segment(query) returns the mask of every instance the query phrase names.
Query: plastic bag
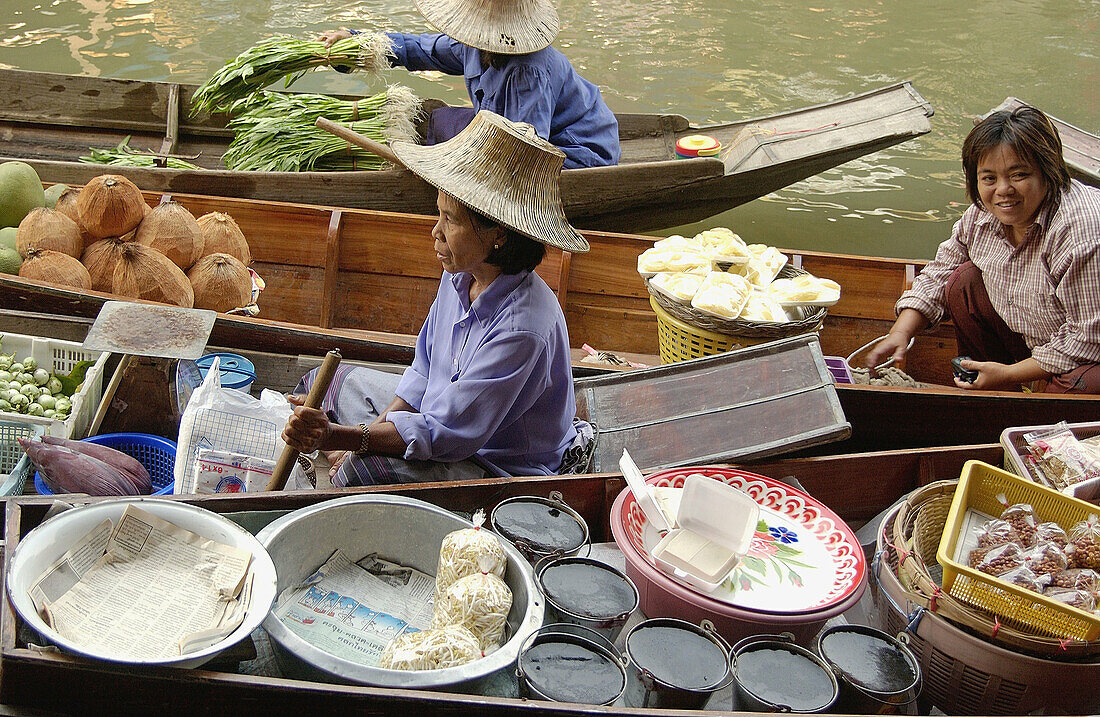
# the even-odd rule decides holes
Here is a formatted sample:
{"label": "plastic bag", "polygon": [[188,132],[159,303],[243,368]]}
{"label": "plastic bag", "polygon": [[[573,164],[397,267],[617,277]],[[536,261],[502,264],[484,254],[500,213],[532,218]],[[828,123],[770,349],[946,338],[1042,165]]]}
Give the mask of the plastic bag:
{"label": "plastic bag", "polygon": [[511,590],[503,580],[492,573],[481,572],[456,580],[435,602],[432,623],[433,628],[451,625],[463,625],[478,639],[481,650],[487,654],[499,648],[502,640],[513,598]]}
{"label": "plastic bag", "polygon": [[1064,550],[1068,542],[1068,535],[1064,529],[1056,523],[1052,522],[1044,522],[1037,525],[1035,534],[1036,542],[1053,542]]}
{"label": "plastic bag", "polygon": [[384,650],[380,658],[379,668],[395,670],[427,670],[440,669],[462,665],[480,658],[482,654],[476,638],[471,632],[461,625],[449,625],[443,627],[405,633],[391,641]]}
{"label": "plastic bag", "polygon": [[1054,543],[1049,541],[1038,543],[1025,551],[1024,556],[1025,564],[1038,576],[1049,575],[1063,571],[1068,568],[1068,560],[1063,550]]}
{"label": "plastic bag", "polygon": [[1000,517],[1011,525],[1020,537],[1021,544],[1026,547],[1034,544],[1034,535],[1038,522],[1036,518],[1034,509],[1031,505],[1022,503],[1009,505],[1005,494],[998,494],[997,499],[1004,508]]}
{"label": "plastic bag", "polygon": [[987,550],[979,559],[975,560],[973,553],[979,551],[973,551],[970,558],[971,566],[992,576],[1000,576],[1011,570],[1024,566],[1024,556],[1023,549],[1016,543],[1007,543]]}
{"label": "plastic bag", "polygon": [[1100,573],[1088,568],[1070,568],[1054,574],[1051,581],[1051,588],[1067,588],[1083,590],[1094,594],[1100,591]]}
{"label": "plastic bag", "polygon": [[1070,532],[1070,541],[1067,546],[1066,552],[1070,562],[1070,567],[1077,568],[1087,568],[1100,571],[1100,517],[1093,513],[1088,519],[1080,522]]}
{"label": "plastic bag", "polygon": [[181,418],[174,472],[175,494],[195,493],[196,472],[194,465],[200,450],[220,450],[274,461],[278,459],[285,445],[281,438],[281,434],[293,410],[292,406],[282,394],[268,389],[263,390],[259,399],[236,389],[223,388],[220,381],[219,360],[215,358],[202,384],[193,392]]}
{"label": "plastic bag", "polygon": [[499,577],[503,577],[507,567],[507,556],[498,536],[483,527],[485,516],[483,511],[479,510],[473,516],[474,527],[457,530],[447,534],[442,541],[437,568],[435,594],[437,603],[452,584],[461,578],[476,574],[483,569]]}
{"label": "plastic bag", "polygon": [[1086,611],[1093,611],[1096,607],[1096,600],[1093,595],[1083,590],[1060,588],[1049,588],[1043,592],[1044,596],[1050,598],[1067,605]]}
{"label": "plastic bag", "polygon": [[1041,592],[1042,584],[1038,576],[1026,566],[1018,566],[998,575],[998,579],[1036,593]]}
{"label": "plastic bag", "polygon": [[979,547],[993,547],[1013,542],[1020,543],[1020,538],[1017,532],[1006,520],[995,519],[986,522],[976,530]]}
{"label": "plastic bag", "polygon": [[1051,427],[1025,434],[1024,439],[1030,454],[1034,459],[1033,466],[1044,480],[1057,490],[1064,491],[1082,482],[1100,479],[1100,448],[1078,440],[1066,422],[1064,421]]}

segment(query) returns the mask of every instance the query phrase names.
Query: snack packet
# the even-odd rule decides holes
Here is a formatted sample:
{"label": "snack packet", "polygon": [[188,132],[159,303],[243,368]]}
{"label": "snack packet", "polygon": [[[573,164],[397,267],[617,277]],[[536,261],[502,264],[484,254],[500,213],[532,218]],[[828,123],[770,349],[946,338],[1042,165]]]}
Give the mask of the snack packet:
{"label": "snack packet", "polygon": [[490,572],[499,577],[503,577],[507,564],[507,556],[498,536],[482,527],[485,519],[484,511],[478,510],[473,517],[474,527],[453,531],[445,536],[441,545],[436,576],[435,595],[437,602],[452,583],[464,577],[478,573],[484,564],[486,572]]}
{"label": "snack packet", "polygon": [[511,590],[501,578],[491,572],[480,572],[454,581],[442,595],[436,597],[431,627],[441,627],[447,625],[462,625],[477,638],[481,650],[487,654],[500,647],[513,599]]}
{"label": "snack packet", "polygon": [[443,627],[405,633],[397,637],[386,646],[380,658],[379,665],[382,669],[403,670],[430,670],[458,666],[479,659],[482,655],[477,639],[469,630],[461,625],[448,625]]}
{"label": "snack packet", "polygon": [[1006,495],[1002,493],[995,496],[1003,508],[1000,518],[1008,522],[1016,531],[1020,538],[1021,544],[1026,547],[1034,544],[1034,535],[1038,523],[1033,506],[1023,503],[1009,504]]}
{"label": "snack packet", "polygon": [[993,519],[985,523],[976,530],[976,534],[979,547],[993,547],[1009,543],[1020,543],[1020,537],[1016,531],[1007,521],[1000,519]]}
{"label": "snack packet", "polygon": [[1088,519],[1080,522],[1072,528],[1069,534],[1070,538],[1066,551],[1072,568],[1087,568],[1100,571],[1100,517],[1096,514],[1091,514]]}
{"label": "snack packet", "polygon": [[1063,571],[1068,568],[1068,560],[1063,550],[1053,542],[1041,542],[1026,550],[1023,557],[1026,565],[1038,576],[1049,575]]}
{"label": "snack packet", "polygon": [[973,553],[979,551],[972,551],[970,562],[972,567],[995,577],[1000,576],[1016,568],[1025,567],[1024,550],[1017,543],[1008,543],[1003,545],[991,548],[975,560]]}
{"label": "snack packet", "polygon": [[999,575],[998,579],[1025,589],[1038,593],[1042,591],[1042,583],[1039,578],[1027,566],[1021,566],[1009,570]]}
{"label": "snack packet", "polygon": [[1054,543],[1064,550],[1068,542],[1068,536],[1065,530],[1059,524],[1052,522],[1044,522],[1037,525],[1035,536],[1036,542],[1041,542],[1048,541]]}
{"label": "snack packet", "polygon": [[1100,573],[1088,568],[1069,568],[1052,575],[1051,588],[1068,588],[1082,590],[1095,594],[1100,591]]}
{"label": "snack packet", "polygon": [[1100,449],[1089,443],[1084,443],[1078,440],[1066,422],[1063,421],[1051,427],[1025,434],[1024,439],[1029,452],[1034,460],[1032,465],[1051,486],[1060,491],[1065,491],[1069,488],[1085,481],[1100,479]]}
{"label": "snack packet", "polygon": [[1062,588],[1048,588],[1043,593],[1044,596],[1050,598],[1067,605],[1086,611],[1091,611],[1095,609],[1097,605],[1095,596],[1083,590]]}

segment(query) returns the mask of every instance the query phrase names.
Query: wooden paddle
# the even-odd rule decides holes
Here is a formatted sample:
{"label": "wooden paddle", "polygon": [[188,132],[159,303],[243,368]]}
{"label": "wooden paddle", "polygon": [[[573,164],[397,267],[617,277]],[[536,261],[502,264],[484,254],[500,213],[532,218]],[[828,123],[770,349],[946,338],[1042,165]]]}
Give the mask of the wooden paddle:
{"label": "wooden paddle", "polygon": [[315,122],[316,126],[339,137],[352,144],[367,150],[403,169],[403,164],[388,146],[366,137],[341,124],[334,122],[323,117],[319,117]]}
{"label": "wooden paddle", "polygon": [[[309,408],[319,408],[337,369],[341,361],[341,355],[338,349],[333,349],[327,353],[324,360],[315,377],[314,382],[307,396],[303,405]],[[299,455],[299,451],[287,445],[282,452],[266,488],[267,491],[278,491],[284,488],[291,471]]]}

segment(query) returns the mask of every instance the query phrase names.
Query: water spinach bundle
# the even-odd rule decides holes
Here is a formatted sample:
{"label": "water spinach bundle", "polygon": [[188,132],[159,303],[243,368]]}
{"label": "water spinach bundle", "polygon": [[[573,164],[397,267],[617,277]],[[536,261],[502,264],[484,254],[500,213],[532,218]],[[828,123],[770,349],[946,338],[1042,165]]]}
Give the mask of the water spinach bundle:
{"label": "water spinach bundle", "polygon": [[228,110],[233,117],[229,124],[234,133],[234,139],[223,158],[227,167],[236,170],[263,171],[341,171],[379,169],[386,165],[382,159],[315,126],[316,119],[321,116],[344,124],[356,132],[382,143],[389,143],[395,140],[418,141],[415,124],[421,103],[408,88],[394,84],[384,92],[358,100],[342,100],[322,95],[257,92],[232,104]]}
{"label": "water spinach bundle", "polygon": [[387,57],[391,48],[390,40],[382,33],[365,33],[334,42],[329,48],[317,40],[302,40],[287,36],[275,36],[264,40],[251,47],[226,64],[195,92],[191,100],[191,116],[203,112],[225,112],[235,102],[280,80],[288,87],[303,74],[321,67],[335,67],[365,70],[377,75],[388,66]]}

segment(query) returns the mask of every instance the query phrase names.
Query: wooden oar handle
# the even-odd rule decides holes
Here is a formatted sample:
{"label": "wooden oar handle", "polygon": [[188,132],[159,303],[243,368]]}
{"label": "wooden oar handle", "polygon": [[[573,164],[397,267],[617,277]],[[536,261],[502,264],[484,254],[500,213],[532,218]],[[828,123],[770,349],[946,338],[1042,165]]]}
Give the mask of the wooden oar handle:
{"label": "wooden oar handle", "polygon": [[323,117],[319,117],[315,122],[316,126],[350,143],[369,151],[399,167],[405,167],[402,163],[388,146],[366,137],[341,124],[334,122]]}
{"label": "wooden oar handle", "polygon": [[[315,409],[320,407],[327,391],[341,360],[341,355],[338,348],[328,352],[315,377],[314,382],[303,404],[306,407]],[[291,471],[299,455],[299,451],[287,445],[280,456],[272,475],[266,487],[266,491],[278,491],[284,488]]]}

